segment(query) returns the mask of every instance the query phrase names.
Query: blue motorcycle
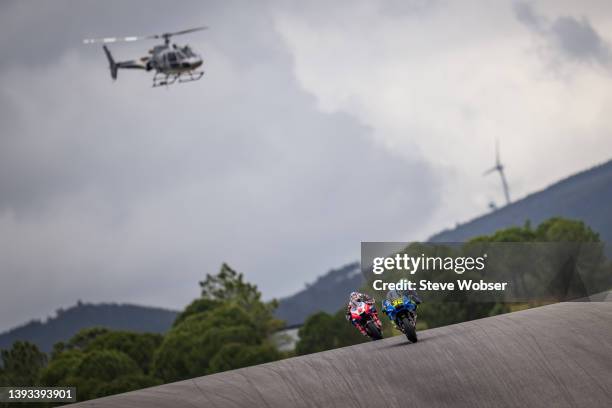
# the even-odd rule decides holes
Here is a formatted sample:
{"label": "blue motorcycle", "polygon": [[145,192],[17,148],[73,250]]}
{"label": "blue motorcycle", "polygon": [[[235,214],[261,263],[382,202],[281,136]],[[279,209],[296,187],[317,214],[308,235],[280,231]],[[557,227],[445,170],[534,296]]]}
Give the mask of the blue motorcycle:
{"label": "blue motorcycle", "polygon": [[416,313],[417,305],[411,297],[397,293],[389,299],[382,300],[382,310],[396,325],[406,336],[409,341],[413,343],[417,343],[416,326]]}

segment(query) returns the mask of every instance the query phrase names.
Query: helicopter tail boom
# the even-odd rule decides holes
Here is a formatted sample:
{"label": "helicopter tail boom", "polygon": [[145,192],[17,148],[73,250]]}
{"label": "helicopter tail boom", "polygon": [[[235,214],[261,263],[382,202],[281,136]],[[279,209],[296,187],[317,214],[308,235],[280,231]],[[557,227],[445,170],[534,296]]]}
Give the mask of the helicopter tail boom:
{"label": "helicopter tail boom", "polygon": [[103,48],[109,62],[109,67],[111,72],[111,76],[113,80],[116,80],[117,76],[118,65],[115,62],[110,52],[106,46],[104,44]]}
{"label": "helicopter tail boom", "polygon": [[109,62],[109,67],[111,72],[111,76],[113,80],[117,80],[118,68],[129,69],[136,69],[149,70],[151,69],[147,62],[149,57],[144,57],[137,60],[133,60],[116,62],[112,56],[109,49],[104,44],[103,48],[107,58]]}

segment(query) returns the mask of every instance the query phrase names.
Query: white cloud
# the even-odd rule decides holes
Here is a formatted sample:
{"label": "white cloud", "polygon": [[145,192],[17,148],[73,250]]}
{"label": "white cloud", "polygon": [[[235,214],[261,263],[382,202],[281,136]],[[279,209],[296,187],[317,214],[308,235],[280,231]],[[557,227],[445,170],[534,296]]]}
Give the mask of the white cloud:
{"label": "white cloud", "polygon": [[[499,139],[513,195],[516,199],[574,172],[608,159],[612,140],[609,136],[610,78],[607,73],[589,66],[573,66],[562,72],[555,71],[544,61],[532,34],[516,18],[511,1],[506,3],[479,1],[436,4],[426,14],[420,9],[402,16],[380,12],[375,2],[351,2],[351,7],[335,7],[329,14],[297,12],[288,7],[276,14],[276,27],[287,43],[296,61],[295,72],[302,86],[317,97],[318,105],[330,112],[347,112],[357,116],[373,129],[379,143],[394,152],[409,157],[416,151],[448,176],[442,189],[445,199],[428,228],[430,232],[481,213],[489,200],[503,201],[497,177],[483,178],[482,171],[493,164],[494,139]],[[543,12],[554,16],[568,10],[553,3],[542,7]],[[598,8],[586,5],[580,13],[586,20]]]}

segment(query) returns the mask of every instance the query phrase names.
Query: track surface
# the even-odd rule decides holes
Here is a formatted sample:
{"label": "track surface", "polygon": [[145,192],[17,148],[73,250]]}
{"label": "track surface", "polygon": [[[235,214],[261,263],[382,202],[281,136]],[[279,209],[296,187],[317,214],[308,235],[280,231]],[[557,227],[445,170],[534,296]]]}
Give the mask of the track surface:
{"label": "track surface", "polygon": [[612,302],[590,303],[575,302],[558,304],[419,332],[419,343],[408,345],[404,336],[329,351],[193,379],[85,402],[71,406],[88,407],[223,407],[402,407],[406,406],[429,407],[612,407]]}

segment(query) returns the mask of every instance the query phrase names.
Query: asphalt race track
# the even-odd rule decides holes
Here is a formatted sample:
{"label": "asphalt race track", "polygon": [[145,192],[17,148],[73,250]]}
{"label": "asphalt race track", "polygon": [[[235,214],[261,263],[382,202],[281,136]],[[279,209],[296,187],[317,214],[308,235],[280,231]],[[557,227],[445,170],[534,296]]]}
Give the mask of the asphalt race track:
{"label": "asphalt race track", "polygon": [[402,336],[193,379],[71,405],[82,407],[223,407],[406,407],[612,407],[612,302],[574,302],[558,304],[419,332],[419,343],[411,344]]}

